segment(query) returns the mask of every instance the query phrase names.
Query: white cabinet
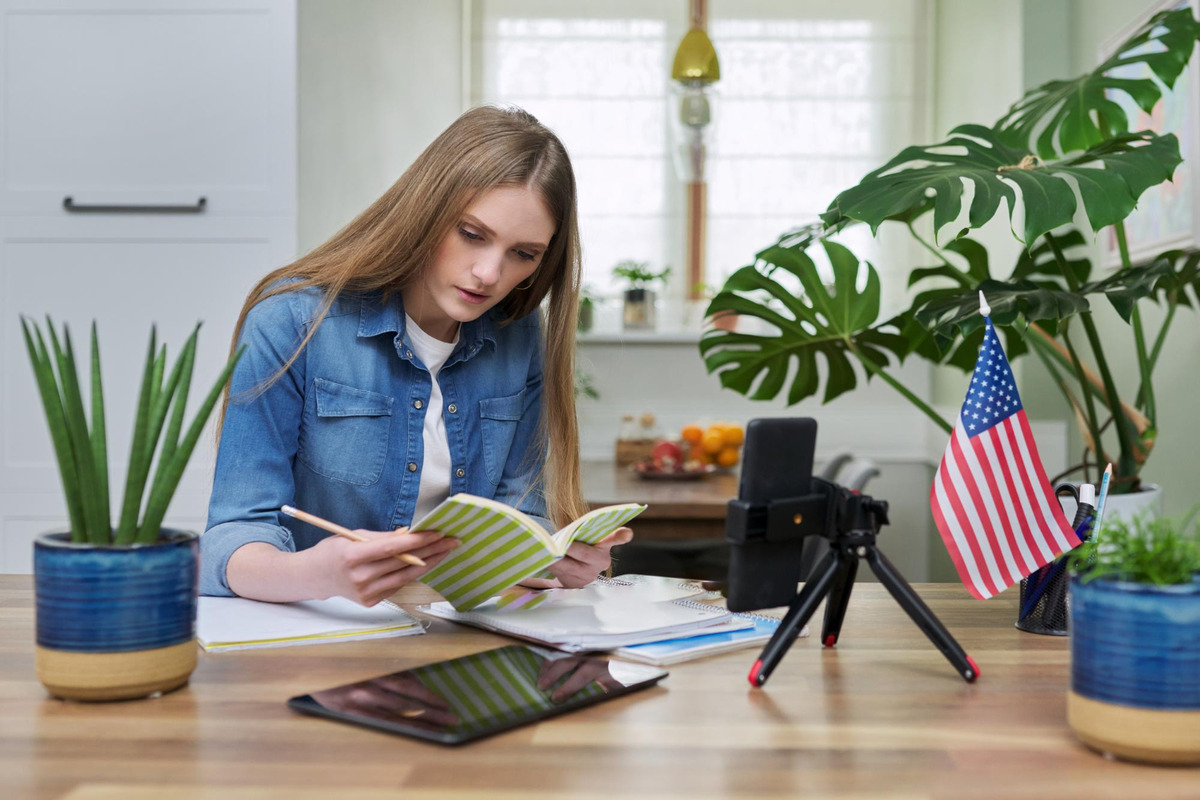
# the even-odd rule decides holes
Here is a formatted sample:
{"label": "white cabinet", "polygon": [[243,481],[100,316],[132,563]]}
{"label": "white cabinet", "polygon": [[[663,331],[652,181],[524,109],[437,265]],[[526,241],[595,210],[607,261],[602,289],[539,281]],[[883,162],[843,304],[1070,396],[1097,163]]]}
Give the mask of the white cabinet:
{"label": "white cabinet", "polygon": [[[221,369],[241,302],[258,277],[296,257],[296,32],[294,0],[161,0],[127,1],[0,0],[0,213],[0,563],[0,572],[29,571],[31,538],[40,531],[65,528],[65,513],[53,453],[18,322],[20,314],[70,323],[77,349],[84,349],[92,319],[100,329],[114,500],[122,491],[141,365],[152,322],[174,358],[196,321],[203,321],[188,418]],[[212,468],[212,434],[202,439],[168,514],[167,523],[202,529]]]}

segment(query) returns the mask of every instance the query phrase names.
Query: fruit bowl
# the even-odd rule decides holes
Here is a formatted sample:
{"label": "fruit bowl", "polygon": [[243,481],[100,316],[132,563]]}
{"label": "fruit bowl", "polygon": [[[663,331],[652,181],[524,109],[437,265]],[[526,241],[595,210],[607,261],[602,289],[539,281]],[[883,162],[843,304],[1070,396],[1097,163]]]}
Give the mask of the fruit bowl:
{"label": "fruit bowl", "polygon": [[718,469],[714,465],[701,463],[697,461],[689,461],[667,466],[656,464],[651,458],[631,464],[631,470],[641,478],[649,480],[695,480],[713,473]]}

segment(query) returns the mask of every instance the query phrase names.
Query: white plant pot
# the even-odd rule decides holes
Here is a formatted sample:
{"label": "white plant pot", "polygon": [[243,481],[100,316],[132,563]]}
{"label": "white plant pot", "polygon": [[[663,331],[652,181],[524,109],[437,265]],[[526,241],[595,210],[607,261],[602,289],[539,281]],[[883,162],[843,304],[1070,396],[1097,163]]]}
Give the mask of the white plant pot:
{"label": "white plant pot", "polygon": [[[1139,514],[1146,513],[1152,518],[1160,516],[1163,512],[1163,492],[1161,487],[1155,484],[1143,483],[1142,490],[1136,493],[1108,496],[1105,503],[1103,524],[1107,524],[1118,519],[1128,521]],[[1063,496],[1059,498],[1068,521],[1073,521],[1076,509],[1076,502],[1071,496]]]}

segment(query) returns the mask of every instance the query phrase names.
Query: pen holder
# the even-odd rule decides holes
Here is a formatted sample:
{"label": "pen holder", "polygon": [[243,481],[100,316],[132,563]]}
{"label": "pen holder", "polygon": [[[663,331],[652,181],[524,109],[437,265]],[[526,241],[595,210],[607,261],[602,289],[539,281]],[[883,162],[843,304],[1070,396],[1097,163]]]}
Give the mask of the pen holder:
{"label": "pen holder", "polygon": [[[1067,569],[1054,569],[1055,565],[1053,562],[1044,569],[1052,571],[1045,587],[1039,590],[1039,579],[1042,574],[1041,570],[1022,580],[1020,586],[1020,601],[1018,609],[1019,617],[1015,624],[1016,628],[1029,633],[1058,636],[1068,635],[1068,620],[1069,614],[1068,597],[1069,575]],[[1021,615],[1021,611],[1028,606],[1034,594],[1040,592],[1027,614]]]}

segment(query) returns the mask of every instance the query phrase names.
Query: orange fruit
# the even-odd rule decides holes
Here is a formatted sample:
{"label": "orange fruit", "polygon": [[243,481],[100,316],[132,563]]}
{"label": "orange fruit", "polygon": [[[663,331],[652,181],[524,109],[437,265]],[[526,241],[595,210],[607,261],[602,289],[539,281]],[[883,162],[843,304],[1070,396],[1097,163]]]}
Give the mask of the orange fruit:
{"label": "orange fruit", "polygon": [[724,434],[725,442],[730,445],[735,446],[740,446],[744,440],[744,431],[741,426],[734,424],[730,424],[725,426]]}
{"label": "orange fruit", "polygon": [[685,425],[681,431],[681,438],[686,442],[693,444],[698,444],[702,441],[703,432],[699,425]]}
{"label": "orange fruit", "polygon": [[719,466],[726,467],[731,467],[737,465],[739,458],[739,453],[736,447],[724,447],[716,456],[716,462]]}
{"label": "orange fruit", "polygon": [[707,453],[714,456],[724,448],[724,438],[720,431],[718,431],[713,428],[709,428],[704,434],[701,440],[701,448]]}

